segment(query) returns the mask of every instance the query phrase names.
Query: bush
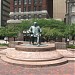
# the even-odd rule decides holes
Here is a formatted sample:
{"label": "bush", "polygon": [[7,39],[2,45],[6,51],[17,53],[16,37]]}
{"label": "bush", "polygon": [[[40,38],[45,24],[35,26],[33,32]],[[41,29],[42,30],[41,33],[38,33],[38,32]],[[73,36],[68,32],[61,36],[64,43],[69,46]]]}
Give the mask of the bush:
{"label": "bush", "polygon": [[71,45],[67,46],[67,48],[75,49],[75,46],[74,45]]}

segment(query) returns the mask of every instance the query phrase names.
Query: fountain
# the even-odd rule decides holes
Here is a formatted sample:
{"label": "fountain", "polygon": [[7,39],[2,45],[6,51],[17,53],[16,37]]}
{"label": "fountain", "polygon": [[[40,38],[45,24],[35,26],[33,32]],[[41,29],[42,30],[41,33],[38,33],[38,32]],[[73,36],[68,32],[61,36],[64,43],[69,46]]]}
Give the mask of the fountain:
{"label": "fountain", "polygon": [[[35,27],[34,26],[30,27],[29,32],[31,33],[32,43],[30,44],[26,44],[16,45],[15,48],[7,48],[4,52],[4,53],[1,57],[1,59],[7,62],[15,64],[20,64],[30,66],[41,66],[50,65],[54,65],[61,64],[67,62],[67,60],[63,57],[65,56],[63,56],[56,51],[55,44],[51,43],[53,44],[47,43],[42,44],[40,40],[41,33],[40,35],[40,33],[41,31],[39,26],[36,26],[36,23],[34,23]],[[36,41],[36,42],[35,44],[34,38],[38,39]]]}

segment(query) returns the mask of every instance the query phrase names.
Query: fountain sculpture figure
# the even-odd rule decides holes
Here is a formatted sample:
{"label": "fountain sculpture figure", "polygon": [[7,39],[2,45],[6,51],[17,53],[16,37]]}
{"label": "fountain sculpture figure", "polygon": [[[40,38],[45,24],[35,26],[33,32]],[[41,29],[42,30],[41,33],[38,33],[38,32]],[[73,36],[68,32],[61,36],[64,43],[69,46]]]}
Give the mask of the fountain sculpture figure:
{"label": "fountain sculpture figure", "polygon": [[37,22],[34,22],[34,26],[33,24],[29,29],[30,34],[32,43],[34,45],[35,40],[36,38],[37,45],[40,46],[41,42],[41,40],[40,39],[42,30],[41,30],[40,26],[38,26]]}

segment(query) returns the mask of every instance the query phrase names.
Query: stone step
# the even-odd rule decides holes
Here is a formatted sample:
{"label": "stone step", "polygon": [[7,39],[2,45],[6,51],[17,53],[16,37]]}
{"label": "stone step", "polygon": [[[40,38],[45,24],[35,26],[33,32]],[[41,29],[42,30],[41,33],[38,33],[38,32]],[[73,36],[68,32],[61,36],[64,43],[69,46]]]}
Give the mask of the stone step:
{"label": "stone step", "polygon": [[57,49],[58,52],[62,55],[67,58],[75,58],[75,52],[69,51],[71,50],[67,50],[59,49],[61,50]]}
{"label": "stone step", "polygon": [[68,62],[66,58],[62,58],[58,60],[49,61],[45,61],[35,62],[21,61],[15,60],[8,58],[4,55],[2,55],[1,58],[3,61],[13,64],[23,65],[28,66],[41,66],[54,65],[58,65],[63,64]]}
{"label": "stone step", "polygon": [[18,51],[14,49],[12,49],[6,52],[6,57],[17,60],[21,60],[24,61],[22,60],[31,61],[46,61],[44,60],[48,61],[55,60],[63,58],[63,57],[60,53],[59,55],[59,51],[58,53],[55,49],[55,51],[51,51],[39,52],[28,52],[22,51]]}
{"label": "stone step", "polygon": [[67,58],[68,61],[72,61],[75,62],[75,58]]}

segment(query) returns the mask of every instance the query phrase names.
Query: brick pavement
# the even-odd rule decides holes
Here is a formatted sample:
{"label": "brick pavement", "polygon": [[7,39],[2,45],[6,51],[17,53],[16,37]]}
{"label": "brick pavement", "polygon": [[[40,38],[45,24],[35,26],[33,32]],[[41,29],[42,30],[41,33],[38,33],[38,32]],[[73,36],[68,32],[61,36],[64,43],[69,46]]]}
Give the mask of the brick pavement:
{"label": "brick pavement", "polygon": [[25,66],[21,65],[17,65],[11,64],[5,62],[0,59],[0,75],[75,75],[75,62],[69,62],[65,64],[56,66],[52,66],[38,67],[32,68]]}
{"label": "brick pavement", "polygon": [[39,67],[31,68],[26,66],[20,65],[16,65],[7,63],[1,60],[0,61],[0,75],[75,75],[75,62],[71,62],[61,65],[55,66],[51,66]]}

